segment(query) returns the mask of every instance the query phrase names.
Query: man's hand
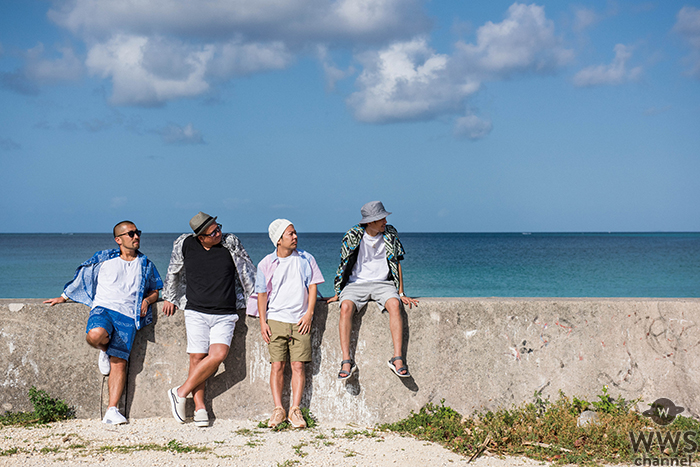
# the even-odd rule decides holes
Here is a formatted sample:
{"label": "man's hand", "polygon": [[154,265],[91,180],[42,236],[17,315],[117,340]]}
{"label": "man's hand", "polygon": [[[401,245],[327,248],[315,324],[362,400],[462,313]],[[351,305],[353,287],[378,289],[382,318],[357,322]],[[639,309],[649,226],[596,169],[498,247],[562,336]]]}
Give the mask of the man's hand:
{"label": "man's hand", "polygon": [[43,303],[48,304],[51,306],[61,303],[65,303],[67,301],[62,297],[64,296],[60,296],[58,297],[43,301]]}
{"label": "man's hand", "polygon": [[261,322],[261,333],[264,340],[268,345],[270,342],[271,331],[267,322]]}
{"label": "man's hand", "polygon": [[176,310],[176,306],[172,303],[167,300],[163,302],[162,310],[165,316],[172,316]]}
{"label": "man's hand", "polygon": [[307,311],[307,312],[297,323],[300,334],[304,335],[310,332],[312,319],[313,319],[313,315]]}
{"label": "man's hand", "polygon": [[147,313],[149,307],[149,303],[145,298],[142,302],[141,306],[140,317],[145,317]]}
{"label": "man's hand", "polygon": [[325,298],[325,299],[327,303],[331,303],[339,300],[339,298],[337,294],[332,297]]}
{"label": "man's hand", "polygon": [[413,306],[418,306],[418,301],[417,299],[413,299],[409,297],[405,296],[401,297],[400,297],[402,302],[404,305],[408,305],[409,309]]}

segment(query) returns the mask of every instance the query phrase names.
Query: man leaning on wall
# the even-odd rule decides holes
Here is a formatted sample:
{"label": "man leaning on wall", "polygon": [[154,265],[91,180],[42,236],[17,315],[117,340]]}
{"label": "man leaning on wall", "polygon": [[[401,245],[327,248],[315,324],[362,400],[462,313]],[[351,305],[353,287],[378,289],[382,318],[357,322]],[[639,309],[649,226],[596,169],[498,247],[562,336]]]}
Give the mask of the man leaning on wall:
{"label": "man leaning on wall", "polygon": [[245,309],[247,300],[254,290],[256,269],[239,239],[231,233],[222,233],[222,226],[216,222],[217,218],[200,212],[188,222],[194,233],[181,235],[174,243],[163,291],[163,313],[167,316],[173,316],[177,307],[184,310],[189,360],[188,377],[184,383],[169,390],[167,394],[173,417],[180,423],[185,423],[185,404],[187,395],[192,394],[195,406],[194,422],[197,427],[209,427],[209,420],[204,397],[206,380],[215,373],[228,354],[238,316],[237,309]]}
{"label": "man leaning on wall", "polygon": [[108,385],[109,395],[108,409],[102,421],[106,424],[122,424],[128,421],[117,408],[126,384],[128,362],[136,331],[152,322],[151,306],[158,300],[158,292],[163,285],[155,265],[139,251],[141,233],[132,221],[122,221],[113,228],[114,239],[120,248],[99,251],[78,267],[74,279],[65,286],[62,296],[43,301],[51,306],[71,300],[91,307],[86,329],[88,344],[100,350],[98,366],[103,375],[109,375]]}

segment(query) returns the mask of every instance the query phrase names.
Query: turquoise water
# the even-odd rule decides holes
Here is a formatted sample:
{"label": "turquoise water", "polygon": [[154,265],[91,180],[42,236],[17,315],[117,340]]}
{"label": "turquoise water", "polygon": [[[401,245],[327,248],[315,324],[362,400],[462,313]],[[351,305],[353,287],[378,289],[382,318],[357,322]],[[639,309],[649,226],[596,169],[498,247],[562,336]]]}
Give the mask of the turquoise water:
{"label": "turquoise water", "polygon": [[[530,234],[512,233],[481,234],[463,233],[404,233],[400,235],[406,251],[403,267],[406,293],[413,296],[457,297],[700,297],[700,233],[534,233]],[[47,298],[59,295],[64,284],[72,278],[78,264],[91,256],[95,251],[116,246],[110,234],[0,234],[0,298]],[[313,253],[327,281],[319,287],[324,296],[332,295],[332,281],[338,262],[342,233],[300,234],[299,247]],[[162,276],[166,273],[173,241],[179,234],[143,234],[141,251],[153,260]],[[255,264],[273,249],[267,234],[238,234]]]}

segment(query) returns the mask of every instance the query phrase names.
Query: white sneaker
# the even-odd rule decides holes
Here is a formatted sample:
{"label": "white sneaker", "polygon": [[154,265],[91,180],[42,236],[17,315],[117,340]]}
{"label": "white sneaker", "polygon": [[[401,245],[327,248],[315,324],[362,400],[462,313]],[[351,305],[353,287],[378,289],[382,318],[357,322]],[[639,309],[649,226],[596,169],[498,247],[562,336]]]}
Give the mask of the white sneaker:
{"label": "white sneaker", "polygon": [[208,414],[206,410],[207,409],[200,409],[194,412],[194,422],[197,427],[208,427],[209,425],[209,421]]}
{"label": "white sneaker", "polygon": [[170,402],[171,406],[172,414],[176,421],[180,423],[185,423],[185,414],[186,398],[178,396],[177,391],[180,387],[176,387],[168,390],[168,398]]}
{"label": "white sneaker", "polygon": [[104,351],[100,351],[98,362],[98,366],[101,373],[106,376],[110,374],[111,366],[110,362],[110,358]]}
{"label": "white sneaker", "polygon": [[107,424],[116,425],[127,423],[127,419],[120,413],[116,407],[109,407],[103,419],[103,423]]}

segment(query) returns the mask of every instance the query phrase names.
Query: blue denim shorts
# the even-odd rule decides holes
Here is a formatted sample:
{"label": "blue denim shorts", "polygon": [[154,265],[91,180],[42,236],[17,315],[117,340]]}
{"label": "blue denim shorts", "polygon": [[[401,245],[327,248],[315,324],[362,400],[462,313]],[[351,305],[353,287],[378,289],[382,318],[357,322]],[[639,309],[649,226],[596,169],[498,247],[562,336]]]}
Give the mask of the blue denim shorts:
{"label": "blue denim shorts", "polygon": [[136,331],[134,319],[112,310],[99,306],[92,309],[87,322],[86,333],[95,328],[104,328],[110,337],[107,351],[107,355],[123,359],[128,361],[133,344]]}

